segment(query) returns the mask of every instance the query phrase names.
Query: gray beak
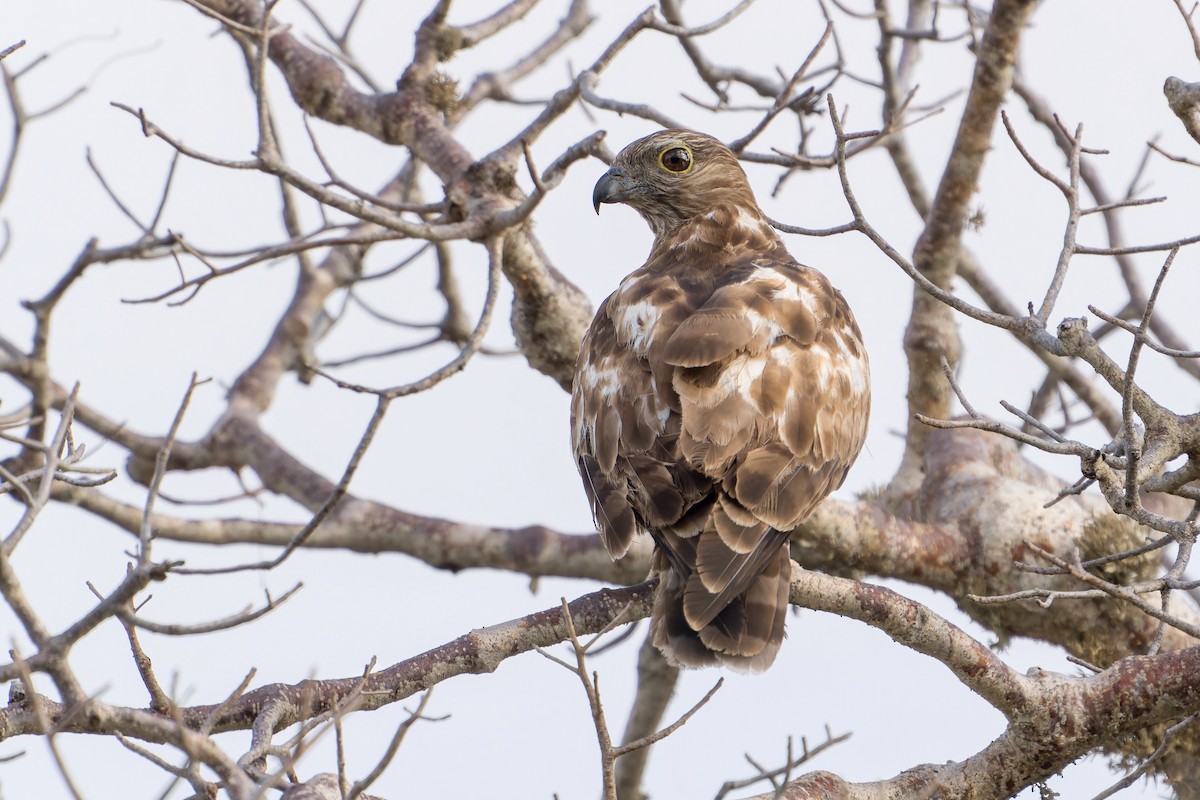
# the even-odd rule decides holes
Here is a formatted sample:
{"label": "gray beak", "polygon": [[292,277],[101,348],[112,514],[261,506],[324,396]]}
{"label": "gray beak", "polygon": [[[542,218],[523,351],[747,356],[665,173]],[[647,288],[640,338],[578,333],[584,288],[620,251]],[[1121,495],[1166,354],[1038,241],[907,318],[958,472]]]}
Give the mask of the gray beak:
{"label": "gray beak", "polygon": [[627,173],[619,167],[612,167],[598,180],[594,188],[592,199],[597,214],[602,203],[615,203],[623,201],[628,195],[629,183],[630,179]]}

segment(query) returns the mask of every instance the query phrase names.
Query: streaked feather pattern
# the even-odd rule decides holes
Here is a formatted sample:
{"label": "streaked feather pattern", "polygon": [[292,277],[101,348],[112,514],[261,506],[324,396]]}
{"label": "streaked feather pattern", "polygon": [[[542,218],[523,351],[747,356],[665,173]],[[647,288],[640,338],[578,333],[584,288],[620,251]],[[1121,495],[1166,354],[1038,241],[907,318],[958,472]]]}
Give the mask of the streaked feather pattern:
{"label": "streaked feather pattern", "polygon": [[[654,641],[674,663],[693,667],[719,663],[754,672],[769,667],[782,643],[790,577],[788,536],[843,479],[864,443],[870,398],[868,365],[859,330],[844,299],[821,273],[794,261],[759,209],[736,158],[715,139],[687,131],[664,131],[637,141],[622,151],[597,189],[596,201],[629,203],[647,219],[656,235],[650,258],[604,301],[584,339],[572,399],[572,445],[603,543],[615,559],[624,556],[636,531],[648,531],[656,545],[652,570],[662,576],[651,619]],[[694,162],[687,174],[670,174],[658,162],[661,151],[686,146]]]}

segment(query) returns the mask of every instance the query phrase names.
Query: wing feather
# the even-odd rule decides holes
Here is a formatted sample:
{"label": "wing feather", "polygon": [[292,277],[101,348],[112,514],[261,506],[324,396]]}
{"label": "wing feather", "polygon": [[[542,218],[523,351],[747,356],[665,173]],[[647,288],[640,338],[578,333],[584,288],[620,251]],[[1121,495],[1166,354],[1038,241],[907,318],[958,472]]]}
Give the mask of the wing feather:
{"label": "wing feather", "polygon": [[[688,514],[710,494],[712,480],[691,470],[676,454],[680,422],[677,412],[667,405],[648,361],[627,345],[649,343],[653,330],[642,331],[622,313],[608,313],[616,295],[606,300],[582,343],[579,369],[572,390],[572,437],[578,466],[604,546],[615,559],[625,554],[638,530],[676,527],[685,535],[696,536],[708,515]],[[645,298],[634,316],[648,325],[659,319],[660,314]],[[654,281],[647,281],[638,291],[648,290],[648,297],[655,297]]]}

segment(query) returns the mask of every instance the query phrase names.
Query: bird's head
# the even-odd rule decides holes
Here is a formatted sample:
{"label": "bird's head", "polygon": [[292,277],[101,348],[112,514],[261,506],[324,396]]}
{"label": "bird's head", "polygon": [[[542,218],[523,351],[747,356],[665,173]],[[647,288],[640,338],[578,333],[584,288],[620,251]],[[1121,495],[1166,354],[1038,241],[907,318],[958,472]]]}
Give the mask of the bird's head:
{"label": "bird's head", "polygon": [[617,155],[611,167],[596,184],[593,193],[593,204],[598,214],[601,203],[625,203],[640,212],[657,236],[661,236],[722,205],[735,205],[745,208],[757,208],[746,176],[734,154],[718,140],[704,134],[683,130],[664,130],[634,141]]}

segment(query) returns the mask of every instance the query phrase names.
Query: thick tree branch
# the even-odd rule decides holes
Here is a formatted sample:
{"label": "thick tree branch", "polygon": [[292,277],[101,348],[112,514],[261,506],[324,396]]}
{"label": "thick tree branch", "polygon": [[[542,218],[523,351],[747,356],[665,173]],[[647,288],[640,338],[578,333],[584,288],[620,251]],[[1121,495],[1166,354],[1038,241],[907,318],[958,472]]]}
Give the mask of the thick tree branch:
{"label": "thick tree branch", "polygon": [[[975,72],[953,148],[926,219],[925,228],[914,251],[914,267],[941,289],[948,289],[955,272],[969,204],[977,186],[999,109],[1011,84],[1020,37],[1036,3],[1031,0],[999,0],[994,4],[978,51]],[[945,418],[951,415],[953,396],[941,373],[941,358],[957,365],[961,347],[951,309],[919,289],[914,294],[913,309],[905,335],[905,348],[909,364],[908,402],[910,413]],[[920,481],[920,466],[929,432],[921,423],[909,421],[904,458],[890,490],[899,497],[915,490]]]}

